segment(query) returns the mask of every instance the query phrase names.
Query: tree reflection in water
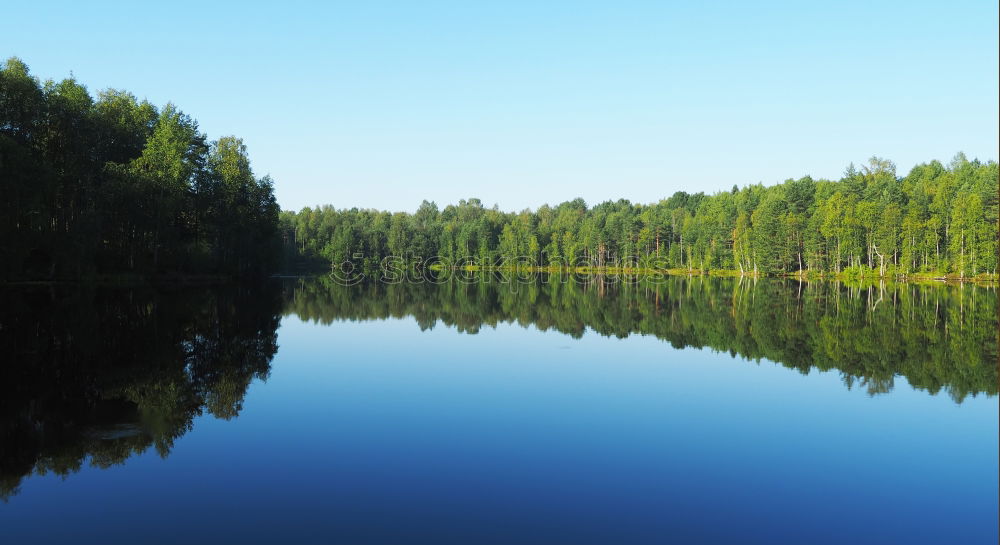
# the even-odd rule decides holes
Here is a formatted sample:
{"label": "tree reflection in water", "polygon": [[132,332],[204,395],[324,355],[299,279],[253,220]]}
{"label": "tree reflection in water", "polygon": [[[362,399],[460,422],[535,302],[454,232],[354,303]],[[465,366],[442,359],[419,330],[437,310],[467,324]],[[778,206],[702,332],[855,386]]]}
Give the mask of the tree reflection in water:
{"label": "tree reflection in water", "polygon": [[106,469],[152,447],[163,457],[202,413],[229,420],[239,414],[251,381],[267,378],[277,347],[276,332],[282,313],[325,324],[337,321],[414,317],[423,330],[441,323],[469,334],[507,322],[580,337],[589,329],[606,336],[652,335],[677,347],[703,347],[751,360],[767,359],[806,373],[813,369],[839,372],[848,388],[860,385],[873,395],[890,391],[900,375],[912,386],[934,394],[944,391],[959,403],[968,396],[997,394],[997,298],[995,288],[904,284],[856,284],[705,277],[666,277],[657,282],[628,282],[603,276],[541,276],[511,283],[486,272],[462,279],[433,276],[435,282],[339,284],[326,277],[295,279],[263,286],[158,290],[49,287],[0,290],[0,349],[5,354],[0,369],[0,499],[15,495],[23,479],[32,474],[70,475],[87,463]]}
{"label": "tree reflection in water", "polygon": [[506,281],[497,273],[462,273],[463,277],[437,278],[432,281],[397,283],[369,282],[347,287],[325,277],[293,280],[285,284],[286,313],[325,324],[336,321],[414,317],[423,330],[439,322],[465,333],[476,333],[481,327],[509,323],[557,331],[578,339],[588,328],[604,336],[652,335],[678,348],[703,347],[752,360],[768,359],[807,374],[812,369],[839,371],[848,388],[860,385],[872,394],[889,392],[900,375],[914,387],[935,394],[944,390],[958,403],[971,394],[997,394],[997,295],[995,287],[872,283],[853,284],[825,281],[672,276],[636,282],[621,277],[529,275],[519,281]]}
{"label": "tree reflection in water", "polygon": [[65,476],[77,471],[87,462],[101,468],[113,466],[152,447],[165,458],[176,440],[190,430],[194,418],[206,412],[224,420],[238,416],[249,384],[255,379],[266,379],[277,347],[276,334],[281,310],[280,288],[268,286],[158,290],[148,289],[59,288],[53,287],[0,290],[0,346],[5,362],[0,368],[0,498],[16,495],[20,483],[27,475],[52,473]]}

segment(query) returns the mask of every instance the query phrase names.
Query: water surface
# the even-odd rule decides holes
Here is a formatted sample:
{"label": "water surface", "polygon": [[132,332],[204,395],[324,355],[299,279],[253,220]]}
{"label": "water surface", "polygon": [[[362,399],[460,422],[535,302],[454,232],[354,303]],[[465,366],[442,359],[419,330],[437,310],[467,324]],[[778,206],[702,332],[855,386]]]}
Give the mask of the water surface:
{"label": "water surface", "polygon": [[971,286],[866,285],[676,277],[657,284],[551,279],[512,284],[481,277],[472,282],[338,285],[326,278],[297,280],[251,288],[151,290],[20,289],[1,292],[0,339],[9,358],[0,371],[0,494],[0,529],[11,543],[103,542],[530,543],[843,543],[996,543],[998,504],[997,299],[995,290]]}

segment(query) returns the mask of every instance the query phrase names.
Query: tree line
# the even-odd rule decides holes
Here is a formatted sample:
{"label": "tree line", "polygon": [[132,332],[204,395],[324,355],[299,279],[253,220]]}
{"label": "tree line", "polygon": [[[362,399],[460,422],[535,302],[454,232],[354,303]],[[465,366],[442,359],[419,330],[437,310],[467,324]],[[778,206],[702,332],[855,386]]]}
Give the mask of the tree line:
{"label": "tree line", "polygon": [[56,279],[90,277],[101,274],[202,274],[239,275],[269,272],[277,265],[281,250],[278,235],[278,208],[271,178],[254,176],[243,140],[230,135],[210,142],[195,120],[170,103],[160,109],[124,90],[106,89],[94,97],[75,78],[41,82],[19,58],[9,58],[0,71],[0,185],[5,197],[0,203],[0,279]]}
{"label": "tree line", "polygon": [[959,276],[997,275],[998,163],[969,160],[961,152],[947,166],[936,160],[915,166],[906,176],[898,176],[893,162],[874,157],[861,167],[849,166],[841,179],[834,181],[804,177],[772,186],[758,184],[713,194],[677,192],[655,204],[635,204],[623,199],[588,207],[582,198],[515,214],[486,207],[475,197],[440,209],[435,203],[424,201],[414,213],[324,206],[280,214],[287,259],[303,264],[352,262],[367,267],[377,267],[385,257],[438,258],[445,264],[556,266],[632,266],[670,269],[739,271],[745,274],[827,273],[850,275],[894,276],[922,273]]}

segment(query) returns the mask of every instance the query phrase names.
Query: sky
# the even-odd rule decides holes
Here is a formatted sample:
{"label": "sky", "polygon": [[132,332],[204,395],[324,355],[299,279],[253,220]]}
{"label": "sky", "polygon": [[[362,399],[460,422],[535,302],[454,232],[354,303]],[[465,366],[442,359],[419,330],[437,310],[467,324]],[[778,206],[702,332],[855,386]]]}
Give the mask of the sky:
{"label": "sky", "polygon": [[94,93],[109,86],[127,90],[160,106],[171,101],[198,120],[210,139],[235,133],[247,144],[255,173],[275,178],[277,199],[285,210],[320,205],[414,211],[424,198],[444,205],[472,197],[509,211],[582,197],[590,204],[623,198],[648,204],[680,191],[711,193],[753,183],[773,184],[794,177],[839,178],[849,163],[860,163],[875,155],[895,161],[900,174],[929,159],[949,160],[959,151],[986,161],[998,158],[998,2],[961,0],[949,2],[557,2],[118,2],[6,2],[0,10],[0,56],[20,56],[41,79],[74,76]]}

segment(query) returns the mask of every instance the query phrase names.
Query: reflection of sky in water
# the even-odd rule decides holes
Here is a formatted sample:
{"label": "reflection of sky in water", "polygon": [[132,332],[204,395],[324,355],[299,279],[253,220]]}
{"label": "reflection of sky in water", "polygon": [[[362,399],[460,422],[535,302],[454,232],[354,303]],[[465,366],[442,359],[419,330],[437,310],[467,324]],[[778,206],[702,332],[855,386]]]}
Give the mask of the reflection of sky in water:
{"label": "reflection of sky in water", "polygon": [[413,319],[314,325],[285,317],[269,381],[252,385],[240,416],[230,422],[202,416],[163,461],[152,450],[110,470],[85,469],[64,482],[52,476],[26,479],[21,494],[0,507],[0,523],[17,538],[44,536],[70,540],[84,536],[105,542],[272,542],[284,540],[324,543],[622,543],[711,542],[996,543],[998,504],[998,399],[981,396],[956,404],[943,392],[936,396],[913,390],[899,377],[894,392],[870,398],[861,387],[848,392],[837,372],[802,374],[766,361],[755,363],[706,350],[677,350],[654,338],[635,335],[621,341],[588,333],[581,340],[509,324],[468,336],[441,325],[422,333]]}

